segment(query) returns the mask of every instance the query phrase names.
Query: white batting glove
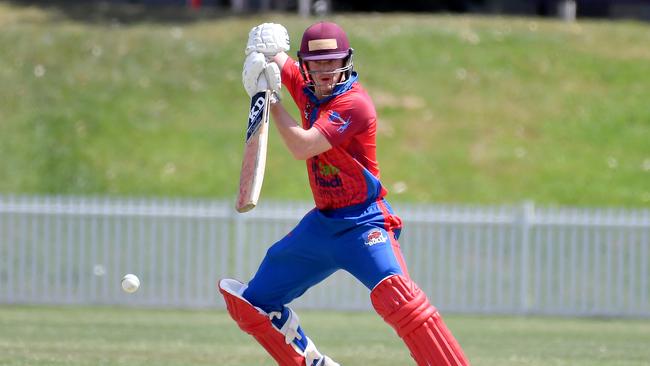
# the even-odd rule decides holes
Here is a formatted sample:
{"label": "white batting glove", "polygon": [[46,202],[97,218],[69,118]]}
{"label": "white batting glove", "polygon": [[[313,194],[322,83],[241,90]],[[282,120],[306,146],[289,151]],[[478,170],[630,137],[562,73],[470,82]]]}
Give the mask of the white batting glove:
{"label": "white batting glove", "polygon": [[242,75],[243,86],[250,97],[254,96],[256,93],[267,90],[275,91],[275,96],[277,99],[277,95],[281,88],[281,73],[278,65],[274,62],[267,62],[266,58],[262,53],[256,52],[252,52],[245,59]]}
{"label": "white batting glove", "polygon": [[290,49],[288,32],[285,27],[280,24],[272,23],[263,23],[251,29],[245,51],[245,54],[248,55],[253,52],[260,52],[268,57],[272,57],[281,52],[285,52]]}

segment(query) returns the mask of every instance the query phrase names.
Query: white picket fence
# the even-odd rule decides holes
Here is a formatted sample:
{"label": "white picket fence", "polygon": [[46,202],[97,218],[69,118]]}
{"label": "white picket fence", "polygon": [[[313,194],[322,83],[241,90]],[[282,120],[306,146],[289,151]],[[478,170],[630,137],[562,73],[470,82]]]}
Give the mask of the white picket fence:
{"label": "white picket fence", "polygon": [[[235,214],[232,201],[133,199],[98,197],[0,196],[0,304],[100,304],[167,307],[224,307],[215,287],[219,278],[232,277],[247,280],[255,271],[268,246],[288,232],[311,207],[307,203],[265,202],[249,214]],[[514,206],[456,206],[392,205],[406,224],[400,241],[412,277],[420,284],[435,305],[446,312],[497,314],[543,314],[585,316],[591,315],[649,317],[650,210],[545,208],[528,203]],[[368,290],[347,273],[340,271],[310,290],[292,305],[299,308],[342,309],[370,309]],[[133,296],[120,291],[120,278],[127,273],[136,273],[143,283]]]}

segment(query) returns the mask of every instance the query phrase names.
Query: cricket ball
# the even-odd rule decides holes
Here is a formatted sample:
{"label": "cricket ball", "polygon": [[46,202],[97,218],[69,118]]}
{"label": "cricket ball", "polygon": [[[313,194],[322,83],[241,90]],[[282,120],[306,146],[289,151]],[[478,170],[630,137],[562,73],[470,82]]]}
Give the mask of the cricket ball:
{"label": "cricket ball", "polygon": [[128,293],[133,293],[137,291],[140,285],[140,281],[138,277],[136,275],[132,274],[127,274],[122,278],[121,283],[121,285],[123,290]]}

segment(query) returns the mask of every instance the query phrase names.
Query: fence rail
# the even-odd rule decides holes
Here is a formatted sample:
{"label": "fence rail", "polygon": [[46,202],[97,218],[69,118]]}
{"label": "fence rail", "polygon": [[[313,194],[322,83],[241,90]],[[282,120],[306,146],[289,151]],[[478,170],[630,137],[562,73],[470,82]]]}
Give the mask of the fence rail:
{"label": "fence rail", "polygon": [[[0,303],[81,304],[113,304],[147,306],[200,307],[224,307],[216,292],[218,278],[233,277],[246,280],[254,273],[268,246],[288,232],[311,207],[307,203],[283,202],[266,202],[249,214],[235,214],[230,201],[122,199],[104,197],[0,196]],[[446,312],[626,316],[650,316],[649,282],[650,210],[551,208],[526,203],[518,206],[455,206],[393,205],[406,224],[400,242],[411,274],[438,307]],[[370,309],[368,291],[347,273],[340,271],[307,293],[293,305],[300,308],[351,309]],[[142,288],[131,296],[120,291],[119,280],[126,273],[136,273],[142,280]]]}

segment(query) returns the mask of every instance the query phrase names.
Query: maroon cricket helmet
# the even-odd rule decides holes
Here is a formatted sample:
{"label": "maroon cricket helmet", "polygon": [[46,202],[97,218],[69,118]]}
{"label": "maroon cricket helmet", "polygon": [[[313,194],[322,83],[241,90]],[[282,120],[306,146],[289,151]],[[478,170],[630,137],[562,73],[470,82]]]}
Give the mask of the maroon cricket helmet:
{"label": "maroon cricket helmet", "polygon": [[298,57],[305,61],[327,60],[334,59],[342,59],[348,57],[351,53],[350,45],[345,31],[338,25],[332,22],[321,21],[312,25],[306,29],[303,35],[300,48],[298,52]]}

